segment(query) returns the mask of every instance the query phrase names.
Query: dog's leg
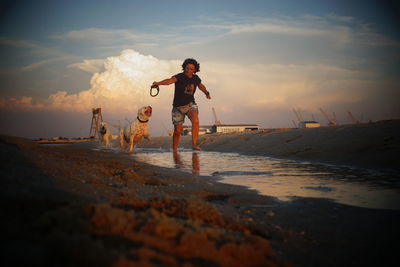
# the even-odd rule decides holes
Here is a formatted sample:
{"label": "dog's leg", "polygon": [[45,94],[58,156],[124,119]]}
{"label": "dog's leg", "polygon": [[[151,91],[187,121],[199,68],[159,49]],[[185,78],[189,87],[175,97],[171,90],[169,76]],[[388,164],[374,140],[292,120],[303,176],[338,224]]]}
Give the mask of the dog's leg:
{"label": "dog's leg", "polygon": [[110,149],[110,135],[108,134],[107,133],[105,141],[105,145],[107,149]]}
{"label": "dog's leg", "polygon": [[130,145],[129,152],[132,153],[134,148],[134,137],[131,133],[130,138]]}
{"label": "dog's leg", "polygon": [[124,141],[124,132],[123,128],[120,128],[119,138],[120,144],[120,149],[123,150],[124,150],[124,144],[125,146]]}

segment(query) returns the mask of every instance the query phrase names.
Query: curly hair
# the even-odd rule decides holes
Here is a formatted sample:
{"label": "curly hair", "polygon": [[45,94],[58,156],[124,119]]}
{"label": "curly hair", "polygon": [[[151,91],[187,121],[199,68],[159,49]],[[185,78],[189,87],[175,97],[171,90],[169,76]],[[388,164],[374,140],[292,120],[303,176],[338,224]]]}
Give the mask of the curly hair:
{"label": "curly hair", "polygon": [[199,72],[200,70],[200,63],[198,63],[195,59],[191,58],[187,58],[187,60],[186,58],[182,65],[182,70],[185,70],[186,65],[189,64],[193,64],[195,67],[195,72]]}

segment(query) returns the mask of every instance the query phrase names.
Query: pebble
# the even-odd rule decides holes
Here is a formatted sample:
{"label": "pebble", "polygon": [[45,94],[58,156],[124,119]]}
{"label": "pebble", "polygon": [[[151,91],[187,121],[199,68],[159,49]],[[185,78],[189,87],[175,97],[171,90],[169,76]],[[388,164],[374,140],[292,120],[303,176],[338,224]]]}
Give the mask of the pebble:
{"label": "pebble", "polygon": [[265,214],[270,217],[276,216],[275,215],[275,213],[273,211],[269,211]]}

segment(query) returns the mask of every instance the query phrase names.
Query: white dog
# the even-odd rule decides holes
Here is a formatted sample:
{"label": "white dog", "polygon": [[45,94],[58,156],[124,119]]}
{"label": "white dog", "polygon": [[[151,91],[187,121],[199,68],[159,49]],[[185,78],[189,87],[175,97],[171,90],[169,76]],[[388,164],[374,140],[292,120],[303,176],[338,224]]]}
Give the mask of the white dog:
{"label": "white dog", "polygon": [[109,128],[107,123],[103,122],[102,121],[99,127],[99,131],[100,139],[102,146],[109,149],[110,147],[110,141],[112,137],[112,134],[110,129]]}
{"label": "white dog", "polygon": [[129,145],[129,152],[132,153],[134,149],[135,144],[139,142],[143,137],[150,140],[148,129],[148,121],[152,114],[152,107],[150,106],[139,108],[138,113],[136,120],[129,125],[120,128],[120,145],[122,150],[126,150]]}

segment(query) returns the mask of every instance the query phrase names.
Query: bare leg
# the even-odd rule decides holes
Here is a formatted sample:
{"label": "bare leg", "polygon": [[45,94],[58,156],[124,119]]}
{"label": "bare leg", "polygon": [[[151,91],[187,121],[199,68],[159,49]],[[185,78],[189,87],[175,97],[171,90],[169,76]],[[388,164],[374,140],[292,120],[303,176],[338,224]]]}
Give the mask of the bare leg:
{"label": "bare leg", "polygon": [[200,148],[197,144],[198,137],[199,133],[199,123],[198,112],[197,110],[193,110],[188,113],[188,116],[192,123],[192,149],[195,150],[200,150]]}
{"label": "bare leg", "polygon": [[183,125],[181,124],[177,125],[174,125],[173,142],[173,152],[177,152],[178,150],[179,141],[181,133],[182,133]]}

